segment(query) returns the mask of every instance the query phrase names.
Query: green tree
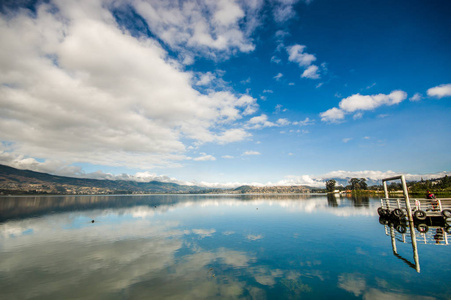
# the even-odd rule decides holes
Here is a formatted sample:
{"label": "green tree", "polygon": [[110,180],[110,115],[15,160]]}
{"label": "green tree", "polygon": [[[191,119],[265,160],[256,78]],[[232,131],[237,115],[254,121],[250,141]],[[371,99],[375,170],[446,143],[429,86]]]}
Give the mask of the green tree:
{"label": "green tree", "polygon": [[360,187],[362,190],[367,190],[368,188],[368,184],[367,186],[366,179],[364,178],[360,178],[360,183],[359,181]]}
{"label": "green tree", "polygon": [[360,179],[356,178],[351,178],[349,181],[350,187],[351,185],[351,190],[360,190],[361,188],[360,183]]}
{"label": "green tree", "polygon": [[367,186],[366,179],[364,178],[351,178],[349,181],[350,186],[351,190],[367,190],[368,188],[368,184]]}
{"label": "green tree", "polygon": [[336,189],[335,188],[336,181],[333,179],[326,181],[326,188],[327,192],[332,192]]}

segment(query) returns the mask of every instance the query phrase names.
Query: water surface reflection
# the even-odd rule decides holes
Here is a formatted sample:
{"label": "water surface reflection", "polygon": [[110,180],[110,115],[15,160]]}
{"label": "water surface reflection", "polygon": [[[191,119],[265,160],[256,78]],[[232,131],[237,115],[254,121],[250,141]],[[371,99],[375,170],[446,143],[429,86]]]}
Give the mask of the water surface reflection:
{"label": "water surface reflection", "polygon": [[[391,297],[422,298],[418,295],[445,299],[450,291],[446,284],[424,284],[423,280],[432,279],[437,273],[435,265],[449,260],[451,253],[442,250],[435,261],[424,260],[422,274],[414,273],[390,253],[390,246],[378,220],[377,211],[379,200],[369,198],[353,199],[336,197],[297,195],[200,195],[154,195],[150,196],[22,197],[0,198],[0,295],[2,299],[57,298],[118,299],[151,298],[192,299],[218,298],[281,299],[355,298],[376,299]],[[442,267],[438,272],[442,278],[449,278],[450,270]]]}

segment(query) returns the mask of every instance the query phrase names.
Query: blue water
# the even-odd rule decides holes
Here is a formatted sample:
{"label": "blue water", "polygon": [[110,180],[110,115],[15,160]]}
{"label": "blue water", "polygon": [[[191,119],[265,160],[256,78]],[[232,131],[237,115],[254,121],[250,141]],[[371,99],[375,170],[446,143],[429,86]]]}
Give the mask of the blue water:
{"label": "blue water", "polygon": [[135,196],[0,197],[0,299],[289,299],[451,299],[450,277],[451,236],[435,242],[432,236],[436,229],[445,230],[446,225],[429,224],[429,232],[422,235],[416,230],[417,240],[427,238],[424,242],[417,242],[418,261],[415,261],[410,235],[403,235],[393,230],[394,244],[390,235],[390,224],[382,225],[376,211],[380,201],[374,198],[328,198],[324,195],[151,195]]}

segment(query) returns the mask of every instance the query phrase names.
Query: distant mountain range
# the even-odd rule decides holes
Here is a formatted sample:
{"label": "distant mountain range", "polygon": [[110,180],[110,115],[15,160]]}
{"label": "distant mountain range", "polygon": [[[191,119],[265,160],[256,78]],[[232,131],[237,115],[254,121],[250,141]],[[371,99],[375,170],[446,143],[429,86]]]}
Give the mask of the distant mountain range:
{"label": "distant mountain range", "polygon": [[44,173],[27,170],[22,170],[3,165],[0,165],[0,194],[112,194],[153,193],[185,193],[205,190],[206,188],[195,186],[180,185],[173,183],[169,183],[156,181],[144,182],[117,180],[104,180],[76,178],[52,175]]}
{"label": "distant mountain range", "polygon": [[0,165],[0,195],[19,194],[50,194],[73,195],[126,194],[170,193],[217,193],[246,194],[261,193],[265,194],[276,193],[280,194],[289,193],[306,193],[310,192],[312,188],[305,186],[277,186],[265,187],[243,186],[233,189],[212,189],[204,187],[183,185],[158,181],[142,182],[119,180],[110,180],[88,179],[59,176],[27,170],[21,170],[4,165]]}

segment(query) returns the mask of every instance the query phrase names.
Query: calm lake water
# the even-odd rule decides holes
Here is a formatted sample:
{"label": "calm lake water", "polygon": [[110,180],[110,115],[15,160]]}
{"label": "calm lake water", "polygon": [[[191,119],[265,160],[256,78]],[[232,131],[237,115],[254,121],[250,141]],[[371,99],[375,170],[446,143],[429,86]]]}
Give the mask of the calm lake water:
{"label": "calm lake water", "polygon": [[[410,238],[410,228],[397,224],[384,224],[377,214],[380,199],[332,197],[317,195],[148,195],[144,196],[100,196],[0,197],[0,299],[280,299],[451,299],[451,245],[444,225],[429,224],[428,232],[421,233],[415,229],[418,256],[416,260]],[[438,229],[443,235],[437,236]]]}

